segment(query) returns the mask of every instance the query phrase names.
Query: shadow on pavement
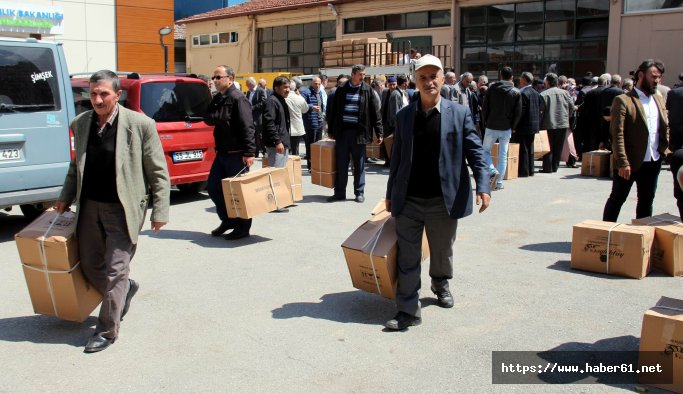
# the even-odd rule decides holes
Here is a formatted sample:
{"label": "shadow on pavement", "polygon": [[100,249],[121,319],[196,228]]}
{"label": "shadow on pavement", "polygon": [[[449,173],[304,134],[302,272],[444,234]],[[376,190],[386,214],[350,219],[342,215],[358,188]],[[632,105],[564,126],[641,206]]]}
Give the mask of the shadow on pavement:
{"label": "shadow on pavement", "polygon": [[248,245],[271,241],[272,239],[253,234],[248,237],[242,239],[229,241],[222,237],[214,237],[207,233],[192,231],[170,230],[163,229],[158,234],[154,234],[151,230],[144,230],[139,233],[142,235],[146,235],[155,238],[177,240],[186,240],[203,247],[214,248],[231,248]]}
{"label": "shadow on pavement", "polygon": [[17,342],[28,342],[40,344],[65,344],[76,347],[84,346],[89,338],[93,333],[93,329],[97,322],[97,317],[91,316],[82,323],[73,322],[61,320],[55,317],[39,315],[28,316],[0,319],[0,341]]}
{"label": "shadow on pavement", "polygon": [[285,304],[281,307],[271,311],[273,319],[287,319],[303,317],[308,317],[333,321],[343,323],[351,323],[377,325],[381,325],[395,314],[395,306],[392,301],[358,290],[324,295],[320,298],[321,302],[298,302]]}
{"label": "shadow on pavement", "polygon": [[30,223],[30,220],[21,215],[11,215],[3,213],[0,213],[0,243],[5,242],[9,242],[14,240],[14,235]]}
{"label": "shadow on pavement", "polygon": [[579,174],[576,174],[572,175],[566,175],[561,177],[560,179],[579,179],[579,178],[583,179],[588,178],[592,178],[597,181],[607,181],[611,182],[612,180],[611,178],[607,177],[592,177],[584,176]]}
{"label": "shadow on pavement", "polygon": [[560,260],[547,267],[549,269],[568,272],[575,274],[594,277],[607,279],[612,280],[635,280],[632,278],[630,278],[612,275],[579,270],[571,269],[571,262],[567,260]]}
{"label": "shadow on pavement", "polygon": [[536,252],[544,252],[567,253],[571,253],[571,242],[546,242],[548,243],[529,244],[518,247],[523,250],[531,251]]}
{"label": "shadow on pavement", "polygon": [[172,189],[170,197],[170,205],[189,203],[209,199],[208,193],[204,192],[192,193],[186,193]]}

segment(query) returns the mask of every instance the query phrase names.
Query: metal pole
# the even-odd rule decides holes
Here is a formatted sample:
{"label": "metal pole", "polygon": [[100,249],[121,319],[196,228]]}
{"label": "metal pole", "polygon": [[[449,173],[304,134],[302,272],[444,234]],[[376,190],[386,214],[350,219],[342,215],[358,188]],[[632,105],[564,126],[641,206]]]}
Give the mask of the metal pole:
{"label": "metal pole", "polygon": [[164,51],[164,73],[167,74],[168,72],[168,47],[167,45],[163,45]]}

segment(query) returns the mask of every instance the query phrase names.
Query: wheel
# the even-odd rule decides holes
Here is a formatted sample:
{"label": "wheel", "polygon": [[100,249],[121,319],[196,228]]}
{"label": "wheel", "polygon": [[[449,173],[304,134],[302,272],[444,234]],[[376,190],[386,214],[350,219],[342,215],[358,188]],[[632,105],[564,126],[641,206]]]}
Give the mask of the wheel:
{"label": "wheel", "polygon": [[23,214],[27,219],[32,220],[36,218],[42,214],[47,208],[47,204],[43,204],[39,203],[40,204],[28,204],[20,205],[20,208]]}
{"label": "wheel", "polygon": [[194,194],[202,192],[206,187],[208,182],[204,181],[202,182],[197,182],[185,184],[179,184],[175,186],[183,193],[188,194]]}

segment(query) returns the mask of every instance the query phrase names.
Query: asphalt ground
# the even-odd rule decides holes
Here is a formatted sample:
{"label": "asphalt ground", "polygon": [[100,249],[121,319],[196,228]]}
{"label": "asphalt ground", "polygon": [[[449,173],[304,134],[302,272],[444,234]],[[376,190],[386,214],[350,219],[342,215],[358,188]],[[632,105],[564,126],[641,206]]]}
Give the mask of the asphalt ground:
{"label": "asphalt ground", "polygon": [[[579,176],[580,169],[561,168],[557,174],[544,174],[505,182],[505,190],[494,192],[489,210],[460,220],[455,248],[455,274],[451,284],[456,306],[450,310],[438,307],[429,289],[428,269],[422,272],[423,324],[401,332],[385,332],[382,324],[396,313],[392,301],[353,288],[340,244],[366,219],[376,202],[384,196],[388,170],[372,163],[367,168],[366,203],[324,201],[333,191],[311,184],[308,174],[304,174],[304,199],[287,213],[271,213],[254,218],[251,238],[231,242],[207,234],[219,223],[212,202],[205,193],[191,196],[172,192],[171,222],[157,235],[144,230],[131,269],[131,276],[141,284],[116,343],[102,353],[84,354],[82,350],[96,323],[96,310],[83,325],[34,314],[12,235],[28,224],[17,209],[0,213],[0,366],[0,392],[70,392],[74,393],[165,392],[323,392],[328,393],[413,392],[631,392],[643,386],[634,383],[614,384],[492,385],[492,351],[609,350],[638,350],[643,313],[662,296],[683,298],[683,280],[654,273],[639,281],[571,270],[569,266],[572,225],[586,219],[600,219],[612,181]],[[672,192],[672,178],[666,167],[660,175],[654,213],[677,212]],[[620,222],[629,222],[635,213],[635,189],[620,213]]]}

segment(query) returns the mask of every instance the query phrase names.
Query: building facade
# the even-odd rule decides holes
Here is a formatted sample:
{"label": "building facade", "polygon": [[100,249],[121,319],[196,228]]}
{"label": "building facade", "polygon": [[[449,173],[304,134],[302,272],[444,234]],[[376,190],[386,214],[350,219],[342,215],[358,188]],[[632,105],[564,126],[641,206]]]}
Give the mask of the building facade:
{"label": "building facade", "polygon": [[[144,2],[128,0],[81,0],[61,1],[32,0],[18,2],[0,1],[0,35],[12,37],[31,37],[62,42],[70,73],[87,73],[102,69],[125,71],[150,72],[164,71],[164,54],[160,42],[159,29],[165,26],[173,26],[173,0],[148,0]],[[170,72],[173,70],[173,34],[164,37],[164,43],[170,46],[169,55]]]}
{"label": "building facade", "polygon": [[668,68],[663,83],[671,86],[683,68],[683,57],[678,54],[675,40],[683,31],[683,5],[676,1],[648,0],[551,0],[517,1],[465,0],[429,1],[379,0],[370,2],[349,0],[318,1],[314,0],[252,0],[246,3],[185,18],[178,22],[186,23],[187,37],[187,72],[208,73],[218,64],[229,64],[239,73],[280,71],[315,73],[320,67],[323,41],[374,37],[387,38],[398,47],[432,48],[447,47],[447,53],[439,54],[446,66],[454,68],[458,74],[468,70],[476,75],[485,74],[495,80],[502,65],[512,65],[516,75],[528,70],[540,77],[550,71],[579,78],[589,71],[598,75],[607,71],[628,76],[644,58],[661,58]]}

